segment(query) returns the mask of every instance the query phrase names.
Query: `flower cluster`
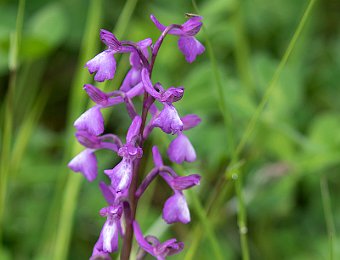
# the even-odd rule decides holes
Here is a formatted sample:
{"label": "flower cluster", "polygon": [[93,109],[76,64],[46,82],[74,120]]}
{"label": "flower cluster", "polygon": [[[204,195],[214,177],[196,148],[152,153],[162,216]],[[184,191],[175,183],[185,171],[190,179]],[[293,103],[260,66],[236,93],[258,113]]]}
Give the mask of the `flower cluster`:
{"label": "flower cluster", "polygon": [[[110,185],[100,181],[99,186],[108,205],[100,210],[100,216],[107,217],[98,240],[94,247],[91,259],[110,259],[110,254],[118,250],[118,241],[120,236],[124,239],[122,253],[128,259],[130,252],[133,232],[143,254],[149,253],[158,259],[163,259],[167,256],[180,252],[185,245],[173,238],[162,243],[156,238],[152,236],[143,236],[141,229],[135,218],[137,205],[139,199],[152,181],[159,175],[167,183],[173,192],[172,196],[165,202],[162,215],[165,222],[169,224],[177,222],[190,223],[190,213],[183,191],[200,183],[200,176],[196,174],[185,176],[180,176],[170,167],[164,164],[160,153],[156,145],[152,149],[154,167],[142,181],[139,169],[140,162],[143,155],[143,144],[154,128],[160,128],[163,132],[177,136],[169,145],[167,152],[169,158],[173,163],[193,162],[196,158],[195,150],[184,132],[194,127],[200,123],[200,118],[192,114],[180,117],[174,105],[178,101],[183,97],[184,87],[173,87],[165,88],[159,83],[152,83],[151,76],[156,57],[164,39],[168,34],[178,36],[178,46],[188,62],[193,62],[197,56],[203,53],[204,47],[195,37],[202,25],[201,16],[193,16],[182,25],[174,24],[167,26],[162,25],[152,14],[151,19],[158,29],[162,32],[158,40],[153,44],[151,39],[146,39],[138,42],[124,41],[119,41],[112,33],[105,30],[100,30],[100,39],[108,48],[89,61],[85,65],[96,81],[100,82],[113,79],[116,71],[116,63],[114,55],[118,53],[129,53],[131,66],[119,90],[107,93],[90,84],[85,84],[84,89],[96,105],[85,112],[74,123],[76,130],[76,138],[86,149],[74,157],[68,165],[73,171],[82,173],[86,179],[91,182],[97,177],[98,173],[97,161],[95,151],[102,149],[111,150],[123,159],[113,168],[103,171],[110,178]],[[116,135],[104,132],[104,118],[100,110],[117,105],[123,102],[131,119],[131,124],[126,134],[125,143]],[[132,98],[143,96],[143,106],[141,116],[137,113]],[[161,111],[156,107],[157,102],[162,105]]]}

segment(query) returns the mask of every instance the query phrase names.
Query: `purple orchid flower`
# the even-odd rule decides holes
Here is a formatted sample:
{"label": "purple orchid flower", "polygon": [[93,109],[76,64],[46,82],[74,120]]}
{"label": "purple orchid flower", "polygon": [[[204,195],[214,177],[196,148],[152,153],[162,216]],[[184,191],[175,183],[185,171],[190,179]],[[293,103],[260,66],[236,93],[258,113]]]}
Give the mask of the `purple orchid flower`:
{"label": "purple orchid flower", "polygon": [[[184,161],[191,162],[195,161],[196,159],[196,154],[195,150],[187,136],[180,132],[178,135],[170,144],[167,151],[169,159],[173,162],[180,164],[184,162]],[[185,116],[181,118],[181,120],[183,124],[183,130],[187,130],[192,128],[198,125],[201,121],[201,119],[196,115],[191,114]]]}
{"label": "purple orchid flower", "polygon": [[[143,63],[139,55],[136,51],[132,51],[130,55],[130,62],[131,68],[128,72],[120,88],[120,90],[126,92],[136,85],[140,82],[141,82],[141,72],[143,68],[144,68]],[[150,47],[152,43],[152,40],[148,38],[149,39],[146,39],[136,43],[137,47],[139,48],[146,59],[148,59],[149,55],[148,51],[148,47]]]}
{"label": "purple orchid flower", "polygon": [[163,210],[162,216],[166,223],[170,224],[174,223],[179,222],[186,224],[190,222],[191,218],[190,217],[190,212],[184,195],[182,191],[189,188],[200,184],[200,176],[196,174],[191,175],[183,177],[176,175],[173,171],[169,177],[162,169],[160,174],[166,181],[173,190],[174,194],[168,198],[164,205]]}
{"label": "purple orchid flower", "polygon": [[167,199],[165,203],[163,208],[163,212],[162,216],[166,223],[171,224],[176,222],[180,222],[185,224],[189,223],[191,219],[190,216],[190,212],[185,198],[182,192],[178,191],[175,191],[174,195]]}
{"label": "purple orchid flower", "polygon": [[91,149],[86,149],[80,153],[69,162],[68,167],[74,171],[74,172],[78,172],[82,173],[87,180],[91,182],[97,177],[98,173],[96,155],[95,157],[94,152],[95,150]]}
{"label": "purple orchid flower", "polygon": [[139,135],[140,128],[141,124],[141,116],[136,116],[132,122],[127,134],[126,141],[127,143],[119,149],[118,154],[119,156],[123,157],[122,161],[118,165],[112,169],[103,171],[111,178],[111,185],[115,188],[116,192],[124,192],[130,185],[132,177],[133,165],[133,161],[137,158],[141,158],[142,154],[142,150],[140,147],[136,147],[135,144]]}
{"label": "purple orchid flower", "polygon": [[110,32],[106,30],[102,29],[100,32],[100,37],[102,41],[108,48],[108,49],[100,53],[92,59],[86,63],[85,68],[86,66],[91,74],[96,72],[94,79],[99,82],[106,80],[113,79],[116,69],[116,62],[113,54],[120,53],[132,52],[133,48],[129,46],[125,46]]}
{"label": "purple orchid flower", "polygon": [[171,239],[166,241],[162,243],[160,243],[158,239],[152,236],[148,236],[144,238],[144,237],[140,228],[139,224],[135,221],[133,223],[133,227],[135,234],[135,236],[136,240],[141,248],[145,251],[159,260],[165,260],[166,257],[169,256],[176,254],[182,251],[185,245],[181,242],[177,242],[177,240],[175,239]]}
{"label": "purple orchid flower", "polygon": [[122,233],[121,222],[121,218],[123,210],[121,205],[116,206],[110,206],[100,209],[100,215],[107,218],[106,222],[104,224],[98,240],[94,248],[93,253],[90,259],[102,259],[99,257],[104,257],[104,259],[111,259],[108,254],[117,251],[118,247],[118,235]]}
{"label": "purple orchid flower", "polygon": [[[184,23],[185,24],[175,26],[169,30],[168,34],[179,36],[178,45],[180,50],[184,55],[188,63],[192,63],[196,59],[197,55],[202,54],[205,50],[205,48],[194,36],[199,32],[202,25],[202,16],[194,16]],[[159,30],[162,32],[168,28],[162,24],[158,21],[154,15],[149,16],[153,22]]]}
{"label": "purple orchid flower", "polygon": [[192,145],[187,136],[182,133],[177,134],[179,135],[170,143],[167,153],[168,152],[169,159],[173,162],[180,164],[184,162],[184,161],[191,162],[195,161],[196,159],[196,154],[195,150]]}
{"label": "purple orchid flower", "polygon": [[177,111],[172,103],[177,101],[181,99],[183,95],[184,91],[183,87],[177,88],[172,87],[164,91],[160,84],[156,84],[157,90],[154,87],[150,79],[149,73],[147,69],[143,69],[141,75],[142,73],[142,81],[144,85],[145,90],[152,96],[159,101],[163,103],[163,109],[153,120],[153,125],[162,129],[166,133],[170,134],[174,134],[179,132],[183,130],[183,124],[179,116]]}
{"label": "purple orchid flower", "polygon": [[[148,253],[160,260],[183,250],[184,244],[173,239],[168,240],[162,243],[156,238],[152,236],[143,236],[139,226],[135,220],[137,205],[140,198],[154,179],[160,175],[174,192],[166,201],[163,208],[163,218],[168,224],[177,222],[188,223],[190,219],[190,212],[183,191],[200,184],[200,176],[196,174],[185,176],[178,176],[171,167],[165,165],[156,145],[152,150],[155,165],[143,180],[139,183],[141,159],[145,142],[152,130],[157,127],[167,134],[177,134],[176,138],[171,142],[167,153],[171,161],[178,163],[195,161],[196,153],[189,140],[182,132],[196,126],[201,120],[197,115],[187,115],[181,118],[173,104],[182,99],[184,92],[184,87],[174,87],[164,88],[161,83],[152,83],[151,76],[158,53],[165,37],[169,34],[178,36],[178,46],[188,62],[192,62],[204,51],[204,47],[195,37],[202,25],[202,17],[197,16],[190,19],[182,25],[175,24],[165,27],[154,16],[150,17],[162,33],[153,45],[150,38],[135,43],[128,41],[119,41],[112,33],[105,30],[100,30],[100,39],[108,47],[90,60],[85,65],[96,81],[103,81],[113,79],[116,71],[116,61],[114,55],[118,53],[129,53],[131,67],[119,89],[107,93],[90,84],[85,84],[84,89],[96,105],[85,112],[75,121],[74,125],[77,130],[76,138],[86,149],[72,159],[68,165],[73,171],[82,173],[88,181],[93,181],[98,174],[97,161],[95,152],[100,149],[112,150],[123,159],[113,168],[104,171],[110,178],[110,185],[100,182],[99,187],[108,205],[100,210],[100,215],[106,218],[90,259],[111,259],[110,254],[118,250],[118,244],[119,236],[124,237],[122,245],[122,258],[130,259],[133,231],[141,249],[140,254]],[[122,143],[119,137],[113,134],[104,134],[104,119],[100,109],[111,107],[124,102],[128,113],[132,121],[126,135],[126,143]],[[136,109],[133,98],[139,96],[144,96],[141,109]],[[158,110],[157,103],[161,103],[162,109]],[[122,226],[124,224],[124,235]],[[141,259],[139,254],[137,259]]]}
{"label": "purple orchid flower", "polygon": [[84,113],[75,121],[74,126],[77,130],[84,130],[88,132],[93,135],[99,135],[103,133],[104,131],[104,120],[100,110],[100,106],[94,106],[88,110]]}

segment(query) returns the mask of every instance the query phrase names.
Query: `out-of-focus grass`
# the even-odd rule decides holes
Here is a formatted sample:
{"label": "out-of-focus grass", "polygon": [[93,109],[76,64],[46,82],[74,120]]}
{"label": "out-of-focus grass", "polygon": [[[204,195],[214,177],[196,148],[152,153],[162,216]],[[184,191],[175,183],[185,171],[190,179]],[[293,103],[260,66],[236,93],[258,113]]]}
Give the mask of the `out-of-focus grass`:
{"label": "out-of-focus grass", "polygon": [[[301,259],[339,258],[340,250],[334,234],[339,227],[340,212],[335,200],[339,194],[340,138],[339,134],[340,116],[338,75],[340,66],[338,4],[333,1],[318,1],[288,60],[280,65],[281,58],[309,1],[280,0],[268,1],[202,0],[197,2],[212,48],[201,31],[198,37],[216,56],[213,67],[207,51],[192,64],[186,64],[174,37],[166,38],[158,59],[152,78],[166,86],[182,85],[187,89],[183,100],[175,104],[180,114],[197,113],[204,119],[201,125],[187,133],[196,149],[199,161],[176,169],[180,173],[202,173],[202,184],[186,195],[190,198],[192,218],[191,224],[166,226],[159,217],[163,203],[169,194],[161,181],[151,186],[138,208],[142,230],[148,230],[151,226],[164,239],[174,236],[185,242],[185,251],[173,258],[194,257],[206,260],[222,252],[223,259],[236,259],[242,256],[237,217],[237,199],[234,185],[221,183],[226,168],[232,173],[242,171],[242,191],[247,217],[249,252],[251,259]],[[78,191],[73,185],[65,186],[67,177],[82,180],[80,175],[67,172],[66,163],[71,159],[74,143],[72,122],[85,110],[87,97],[82,90],[82,84],[93,79],[81,66],[96,53],[94,45],[99,45],[98,28],[115,29],[118,37],[135,41],[148,37],[155,39],[159,33],[147,17],[153,12],[164,24],[184,22],[184,12],[196,12],[190,1],[121,1],[54,1],[33,0],[26,3],[22,30],[21,47],[18,53],[18,69],[12,116],[4,111],[10,76],[9,66],[10,34],[15,31],[19,1],[3,1],[0,10],[0,59],[1,147],[1,168],[8,166],[8,180],[6,184],[8,197],[4,213],[4,222],[1,227],[2,239],[1,259],[18,259],[45,258],[54,252],[55,258],[64,259],[69,246],[69,259],[83,259],[89,256],[104,221],[97,212],[105,203],[100,194],[97,184],[84,182],[79,187],[79,196],[70,197],[63,191]],[[128,125],[123,105],[106,112],[108,129],[123,136]],[[128,56],[122,56],[115,80],[99,86],[108,90],[116,89],[128,68]],[[115,155],[98,152],[100,171],[115,165],[118,159]],[[94,13],[100,2],[102,12],[98,13],[91,30],[86,24],[86,15],[91,2]],[[159,130],[152,134],[153,141],[166,148],[169,141]],[[272,92],[256,111],[278,66],[280,71],[272,84]],[[227,107],[232,118],[230,128],[226,128],[220,107]],[[231,130],[235,146],[245,136],[241,149],[235,150],[226,132]],[[258,114],[255,127],[247,131],[247,125],[254,113]],[[215,88],[217,70],[220,78],[220,91]],[[231,167],[232,153],[237,153],[237,159]],[[58,225],[61,208],[65,217]],[[69,198],[75,208],[68,210]],[[195,230],[202,231],[199,239]],[[12,123],[5,122],[5,117],[10,118]],[[101,173],[99,180],[105,179]]]}

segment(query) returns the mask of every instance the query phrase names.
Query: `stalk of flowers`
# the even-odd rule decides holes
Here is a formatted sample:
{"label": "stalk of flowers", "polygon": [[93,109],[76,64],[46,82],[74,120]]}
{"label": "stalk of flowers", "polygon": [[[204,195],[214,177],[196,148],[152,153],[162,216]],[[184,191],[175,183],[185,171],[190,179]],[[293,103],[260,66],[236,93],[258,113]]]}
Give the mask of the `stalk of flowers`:
{"label": "stalk of flowers", "polygon": [[[192,162],[196,160],[196,153],[184,131],[189,130],[199,124],[201,120],[197,115],[191,114],[180,117],[174,105],[178,101],[183,97],[184,87],[173,87],[165,88],[158,82],[153,84],[151,77],[156,58],[165,37],[170,34],[178,37],[178,46],[188,62],[193,62],[197,56],[203,53],[205,48],[195,37],[202,25],[202,16],[192,16],[183,25],[173,24],[166,26],[160,23],[152,14],[150,19],[162,33],[156,42],[152,45],[152,40],[148,38],[139,42],[119,41],[112,33],[105,30],[100,30],[100,38],[107,48],[85,64],[91,74],[95,74],[94,79],[99,82],[113,79],[116,71],[116,62],[114,57],[115,53],[129,53],[131,67],[121,85],[119,90],[108,93],[104,92],[90,84],[85,84],[84,89],[96,105],[85,112],[75,121],[74,125],[77,131],[75,135],[80,144],[86,149],[73,158],[68,165],[73,171],[82,173],[89,182],[94,180],[98,174],[96,151],[103,149],[110,150],[122,158],[120,162],[114,168],[103,171],[110,178],[110,185],[100,181],[99,186],[108,205],[100,210],[100,215],[106,218],[90,259],[111,259],[110,254],[118,250],[119,236],[123,239],[121,254],[121,259],[129,259],[131,250],[133,234],[140,248],[136,259],[141,259],[148,253],[158,259],[164,259],[183,250],[184,244],[173,238],[161,243],[155,236],[143,235],[140,227],[135,217],[138,201],[153,180],[158,176],[164,180],[173,192],[172,196],[167,199],[164,205],[162,216],[166,223],[171,224],[177,222],[190,223],[190,214],[183,190],[190,188],[200,183],[200,176],[196,174],[185,176],[179,176],[170,166],[164,165],[161,155],[156,145],[152,149],[154,168],[141,180],[140,164],[143,154],[143,144],[155,127],[159,128],[166,134],[177,135],[170,144],[167,151],[168,158],[175,163]],[[104,133],[104,120],[100,110],[111,107],[124,102],[128,114],[131,119],[131,124],[126,134],[125,143],[116,135],[109,133]],[[143,97],[143,105],[141,115],[137,114],[133,100],[137,97]],[[161,103],[162,109],[158,109],[155,103]]]}

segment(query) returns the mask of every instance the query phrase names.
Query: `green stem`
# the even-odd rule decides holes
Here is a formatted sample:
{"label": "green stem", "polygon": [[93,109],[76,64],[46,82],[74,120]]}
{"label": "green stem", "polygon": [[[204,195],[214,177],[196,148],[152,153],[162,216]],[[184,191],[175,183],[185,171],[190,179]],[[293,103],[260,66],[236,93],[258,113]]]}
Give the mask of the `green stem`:
{"label": "green stem", "polygon": [[249,96],[252,97],[255,91],[252,76],[250,67],[249,54],[249,47],[247,43],[246,33],[245,32],[243,15],[242,8],[242,0],[236,4],[236,6],[233,21],[235,30],[235,34],[234,49],[235,59],[239,76],[241,81],[241,84],[247,88]]}
{"label": "green stem", "polygon": [[[311,12],[313,6],[316,0],[311,0],[308,5],[296,30],[276,70],[269,84],[263,97],[254,114],[250,120],[242,137],[241,140],[236,148],[235,159],[239,156],[245,145],[251,136],[252,132],[253,132],[261,114],[271,95],[274,89],[281,74],[283,69],[287,63],[288,59],[290,56],[302,31]],[[235,160],[232,162],[234,163],[237,161]]]}
{"label": "green stem", "polygon": [[334,247],[336,239],[336,233],[334,221],[332,213],[330,196],[328,184],[326,177],[322,176],[320,179],[320,186],[321,192],[322,202],[324,213],[326,223],[327,231],[329,238],[329,259],[332,260],[334,259]]}
{"label": "green stem", "polygon": [[9,63],[10,77],[8,90],[5,102],[4,103],[4,124],[1,148],[0,167],[0,245],[1,247],[2,234],[2,230],[4,222],[4,213],[6,201],[7,189],[8,176],[10,171],[10,162],[11,148],[13,133],[13,129],[14,109],[13,105],[16,85],[19,59],[18,55],[20,48],[25,6],[25,0],[20,0],[19,2],[16,23],[16,31],[10,35],[10,48]]}
{"label": "green stem", "polygon": [[238,223],[240,235],[241,244],[242,258],[244,260],[248,260],[249,258],[249,251],[247,237],[248,230],[246,220],[246,209],[243,196],[242,187],[242,176],[239,172],[235,172],[231,175],[235,183],[235,187],[236,193],[238,200]]}

